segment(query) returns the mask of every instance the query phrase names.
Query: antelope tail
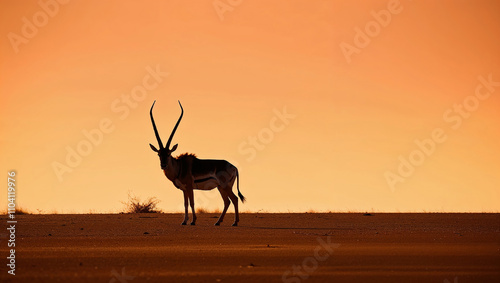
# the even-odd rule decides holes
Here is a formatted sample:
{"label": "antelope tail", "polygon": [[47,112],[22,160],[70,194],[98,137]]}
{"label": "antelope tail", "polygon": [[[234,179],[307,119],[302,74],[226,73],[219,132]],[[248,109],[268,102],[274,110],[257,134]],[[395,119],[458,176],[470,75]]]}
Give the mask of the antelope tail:
{"label": "antelope tail", "polygon": [[237,185],[237,189],[239,198],[241,199],[242,203],[244,203],[246,199],[245,198],[241,193],[239,189],[239,174],[237,169],[236,169]]}

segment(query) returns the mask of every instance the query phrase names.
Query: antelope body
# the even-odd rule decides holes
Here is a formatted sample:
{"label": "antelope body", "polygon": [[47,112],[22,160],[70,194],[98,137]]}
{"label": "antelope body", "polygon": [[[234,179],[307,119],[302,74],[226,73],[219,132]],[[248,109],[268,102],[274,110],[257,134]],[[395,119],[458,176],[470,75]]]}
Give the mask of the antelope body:
{"label": "antelope body", "polygon": [[179,102],[182,112],[165,146],[163,145],[156,127],[152,112],[155,102],[154,102],[150,110],[150,116],[154,131],[159,145],[159,149],[150,144],[151,149],[159,154],[160,161],[160,165],[166,177],[179,189],[183,191],[184,197],[185,216],[182,225],[186,225],[188,218],[188,207],[190,204],[193,217],[191,225],[195,225],[196,219],[193,190],[211,190],[217,187],[224,202],[224,208],[218,220],[215,224],[217,227],[222,222],[231,202],[232,202],[235,209],[235,220],[232,226],[237,226],[239,221],[238,204],[238,197],[233,193],[232,188],[235,181],[237,181],[238,195],[243,203],[246,200],[239,190],[239,176],[237,168],[225,160],[219,160],[199,159],[193,154],[183,154],[177,157],[173,157],[171,153],[176,150],[178,145],[176,143],[170,150],[170,144],[177,128],[183,116],[183,109],[181,103]]}

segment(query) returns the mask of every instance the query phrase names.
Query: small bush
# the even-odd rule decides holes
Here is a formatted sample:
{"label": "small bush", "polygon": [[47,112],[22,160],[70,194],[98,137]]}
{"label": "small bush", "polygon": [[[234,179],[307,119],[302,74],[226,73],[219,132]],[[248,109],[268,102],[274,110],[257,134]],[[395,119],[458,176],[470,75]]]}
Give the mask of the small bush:
{"label": "small bush", "polygon": [[211,211],[207,210],[209,209],[201,208],[197,208],[196,211],[197,214],[208,214],[212,213],[219,214],[221,213],[221,210],[219,209],[215,209]]}
{"label": "small bush", "polygon": [[197,214],[205,214],[209,212],[204,208],[197,208],[196,211]]}
{"label": "small bush", "polygon": [[[18,215],[27,215],[32,214],[31,212],[21,207],[17,206],[16,206],[15,210],[15,214]],[[0,211],[0,215],[7,215],[9,214],[9,210],[7,209],[1,212]]]}
{"label": "small bush", "polygon": [[25,209],[20,207],[16,207],[15,212],[15,214],[21,215],[32,214],[32,213]]}
{"label": "small bush", "polygon": [[150,197],[143,202],[136,196],[134,196],[129,193],[128,196],[128,202],[121,202],[126,206],[123,213],[162,213],[161,209],[157,208],[157,205],[160,201],[155,197]]}

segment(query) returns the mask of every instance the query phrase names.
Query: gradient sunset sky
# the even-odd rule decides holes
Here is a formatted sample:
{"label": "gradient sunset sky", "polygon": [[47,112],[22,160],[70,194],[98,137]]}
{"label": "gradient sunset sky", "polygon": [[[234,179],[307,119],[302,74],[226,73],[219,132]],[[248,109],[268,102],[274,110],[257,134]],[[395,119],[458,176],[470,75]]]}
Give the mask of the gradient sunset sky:
{"label": "gradient sunset sky", "polygon": [[[0,151],[2,173],[16,170],[17,204],[31,211],[68,213],[119,212],[129,192],[141,198],[158,197],[163,211],[182,211],[182,192],[163,176],[157,156],[147,144],[157,144],[149,118],[150,105],[156,100],[154,114],[159,131],[165,143],[180,113],[179,99],[186,112],[172,143],[180,144],[176,153],[193,152],[200,158],[228,160],[240,169],[240,190],[248,200],[240,209],[253,212],[354,211],[422,212],[427,211],[500,211],[500,1],[347,1],[267,1],[263,0],[139,1],[39,1],[0,1],[0,116]],[[223,203],[217,190],[207,192],[195,191],[196,206],[208,209],[222,209]],[[6,189],[0,199],[1,208],[7,206]]]}

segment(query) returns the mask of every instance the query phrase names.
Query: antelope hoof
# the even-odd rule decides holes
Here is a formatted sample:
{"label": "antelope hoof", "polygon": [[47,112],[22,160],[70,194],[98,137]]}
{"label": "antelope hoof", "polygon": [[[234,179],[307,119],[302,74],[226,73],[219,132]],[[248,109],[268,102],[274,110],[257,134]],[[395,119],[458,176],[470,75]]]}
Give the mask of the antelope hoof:
{"label": "antelope hoof", "polygon": [[184,223],[181,223],[181,225],[186,225],[186,222],[182,222]]}
{"label": "antelope hoof", "polygon": [[238,223],[236,222],[231,225],[233,226],[238,226]]}
{"label": "antelope hoof", "polygon": [[195,224],[195,222],[191,222],[190,225],[194,226]]}
{"label": "antelope hoof", "polygon": [[220,226],[220,222],[218,222],[213,225],[217,226]]}

